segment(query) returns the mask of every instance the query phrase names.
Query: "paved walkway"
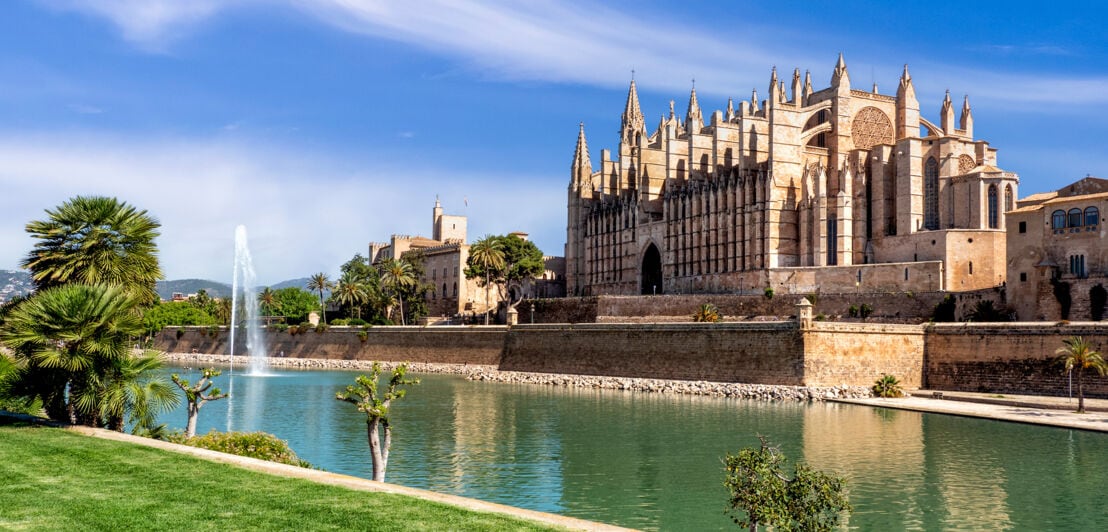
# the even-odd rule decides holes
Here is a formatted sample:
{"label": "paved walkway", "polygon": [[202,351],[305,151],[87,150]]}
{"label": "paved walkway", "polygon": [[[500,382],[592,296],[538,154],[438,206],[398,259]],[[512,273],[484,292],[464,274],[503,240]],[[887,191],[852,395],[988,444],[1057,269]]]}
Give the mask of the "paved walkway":
{"label": "paved walkway", "polygon": [[[1108,432],[1108,399],[1085,399],[1087,414],[1076,414],[1077,398],[1034,396],[922,390],[911,391],[912,397],[892,399],[873,398],[857,399],[829,399],[835,402],[990,419],[1103,432]],[[936,397],[936,393],[941,394],[941,398]]]}

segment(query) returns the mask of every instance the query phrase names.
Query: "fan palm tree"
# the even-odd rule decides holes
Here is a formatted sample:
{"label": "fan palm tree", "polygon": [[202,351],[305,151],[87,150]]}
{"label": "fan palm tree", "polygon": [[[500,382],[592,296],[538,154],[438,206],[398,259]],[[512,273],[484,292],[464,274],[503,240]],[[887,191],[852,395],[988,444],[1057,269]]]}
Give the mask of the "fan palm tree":
{"label": "fan palm tree", "polygon": [[406,325],[404,311],[403,294],[402,290],[407,287],[414,285],[416,281],[411,265],[406,261],[390,258],[381,262],[381,279],[384,284],[389,287],[398,300],[399,304],[399,312],[401,320],[401,325]]}
{"label": "fan palm tree", "polygon": [[345,273],[335,285],[334,291],[334,295],[340,305],[349,305],[352,316],[357,311],[357,318],[361,317],[360,310],[362,305],[369,301],[370,297],[369,288],[366,282],[365,282],[356,275],[349,273]]}
{"label": "fan palm tree", "polygon": [[135,296],[140,305],[151,305],[159,300],[154,283],[163,276],[158,261],[155,240],[159,235],[159,222],[149,214],[115,198],[78,196],[67,201],[55,209],[46,211],[49,219],[29,222],[25,230],[38,241],[22,263],[23,267],[29,270],[38,290],[73,282],[88,284],[105,284],[119,286]]}
{"label": "fan palm tree", "polygon": [[40,398],[49,416],[57,420],[102,425],[102,404],[107,382],[118,376],[129,355],[130,338],[141,336],[144,329],[141,319],[136,311],[138,300],[120,286],[68,284],[38,292],[9,313],[4,328],[0,330],[0,342],[7,346],[25,365],[18,371],[17,380],[9,390],[22,396]]}
{"label": "fan palm tree", "polygon": [[1108,370],[1108,365],[1100,353],[1093,349],[1090,342],[1078,336],[1073,336],[1063,341],[1064,346],[1056,350],[1056,354],[1060,355],[1059,360],[1067,373],[1077,368],[1078,396],[1078,406],[1077,413],[1085,413],[1083,390],[1083,374],[1086,369],[1092,370],[1103,376]]}
{"label": "fan palm tree", "polygon": [[489,325],[489,311],[490,303],[489,292],[492,281],[493,273],[503,268],[505,264],[505,256],[498,239],[490,235],[486,235],[472,245],[469,250],[469,258],[476,264],[480,265],[485,277],[486,298],[485,325]]}
{"label": "fan palm tree", "polygon": [[168,380],[157,374],[163,365],[157,352],[147,352],[137,356],[127,356],[119,360],[107,378],[99,380],[96,387],[100,390],[99,415],[109,429],[123,432],[125,421],[131,424],[135,433],[157,431],[156,420],[158,415],[171,410],[179,404],[180,399]]}
{"label": "fan palm tree", "polygon": [[307,285],[307,289],[319,292],[322,317],[322,321],[325,325],[327,323],[326,316],[326,307],[324,301],[324,291],[331,288],[331,284],[327,275],[324,272],[320,272],[311,276]]}
{"label": "fan palm tree", "polygon": [[266,324],[269,325],[269,319],[273,316],[275,311],[280,310],[281,306],[281,303],[275,292],[270,287],[266,287],[263,291],[258,294],[258,302],[266,316]]}

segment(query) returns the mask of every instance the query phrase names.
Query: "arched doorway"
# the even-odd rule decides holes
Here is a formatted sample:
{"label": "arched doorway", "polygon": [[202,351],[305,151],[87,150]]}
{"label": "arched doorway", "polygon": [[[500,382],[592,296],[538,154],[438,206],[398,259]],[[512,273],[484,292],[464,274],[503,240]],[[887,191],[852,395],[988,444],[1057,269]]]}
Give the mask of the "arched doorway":
{"label": "arched doorway", "polygon": [[641,295],[663,294],[662,277],[662,270],[660,253],[654,244],[650,244],[647,248],[643,256],[641,268]]}

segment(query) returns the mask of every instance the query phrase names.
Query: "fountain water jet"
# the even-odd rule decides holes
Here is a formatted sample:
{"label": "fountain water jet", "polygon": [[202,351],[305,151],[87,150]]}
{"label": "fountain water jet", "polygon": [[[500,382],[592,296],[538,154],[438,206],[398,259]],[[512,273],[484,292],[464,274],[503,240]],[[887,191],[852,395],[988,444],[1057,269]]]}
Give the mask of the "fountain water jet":
{"label": "fountain water jet", "polygon": [[256,289],[256,275],[248,245],[246,226],[238,225],[235,231],[235,250],[232,286],[232,310],[230,334],[230,353],[233,365],[236,345],[236,333],[240,320],[246,330],[245,346],[248,356],[247,375],[263,375],[268,373],[267,351],[258,320],[259,316]]}

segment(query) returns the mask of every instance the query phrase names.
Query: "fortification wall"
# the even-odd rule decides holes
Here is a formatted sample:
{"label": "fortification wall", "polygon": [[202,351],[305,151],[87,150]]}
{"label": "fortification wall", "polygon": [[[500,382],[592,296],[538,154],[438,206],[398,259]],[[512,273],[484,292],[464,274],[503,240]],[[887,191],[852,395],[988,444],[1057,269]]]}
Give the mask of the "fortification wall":
{"label": "fortification wall", "polygon": [[[299,358],[425,362],[430,363],[495,365],[499,363],[508,327],[500,326],[433,327],[398,327],[378,326],[368,330],[364,341],[358,336],[359,328],[334,328],[322,333],[311,331],[295,335],[286,332],[270,331],[263,333],[271,356]],[[229,334],[225,328],[212,335],[207,327],[169,327],[160,332],[155,339],[155,348],[168,352],[189,353],[195,350],[201,353],[229,353]],[[245,352],[245,344],[241,338],[236,338],[236,353]]]}
{"label": "fortification wall", "polygon": [[[925,386],[931,389],[995,393],[1011,393],[1065,396],[1069,390],[1069,379],[1058,362],[1055,352],[1069,336],[1081,336],[1091,341],[1097,351],[1108,349],[1108,328],[1102,324],[1089,322],[1058,325],[1047,323],[975,324],[937,324],[927,328],[925,343]],[[1108,397],[1108,379],[1086,371],[1085,380],[1086,395],[1092,397]],[[1076,379],[1073,384],[1076,393]]]}
{"label": "fortification wall", "polygon": [[513,327],[509,334],[500,366],[500,370],[594,375],[790,385],[803,385],[803,349],[795,322],[763,322],[734,324],[627,324],[525,325]]}
{"label": "fortification wall", "polygon": [[804,381],[811,386],[833,386],[844,384],[851,386],[869,386],[883,374],[890,374],[898,378],[905,389],[913,389],[921,387],[923,376],[925,341],[923,326],[914,325],[828,323],[817,322],[804,332]]}

